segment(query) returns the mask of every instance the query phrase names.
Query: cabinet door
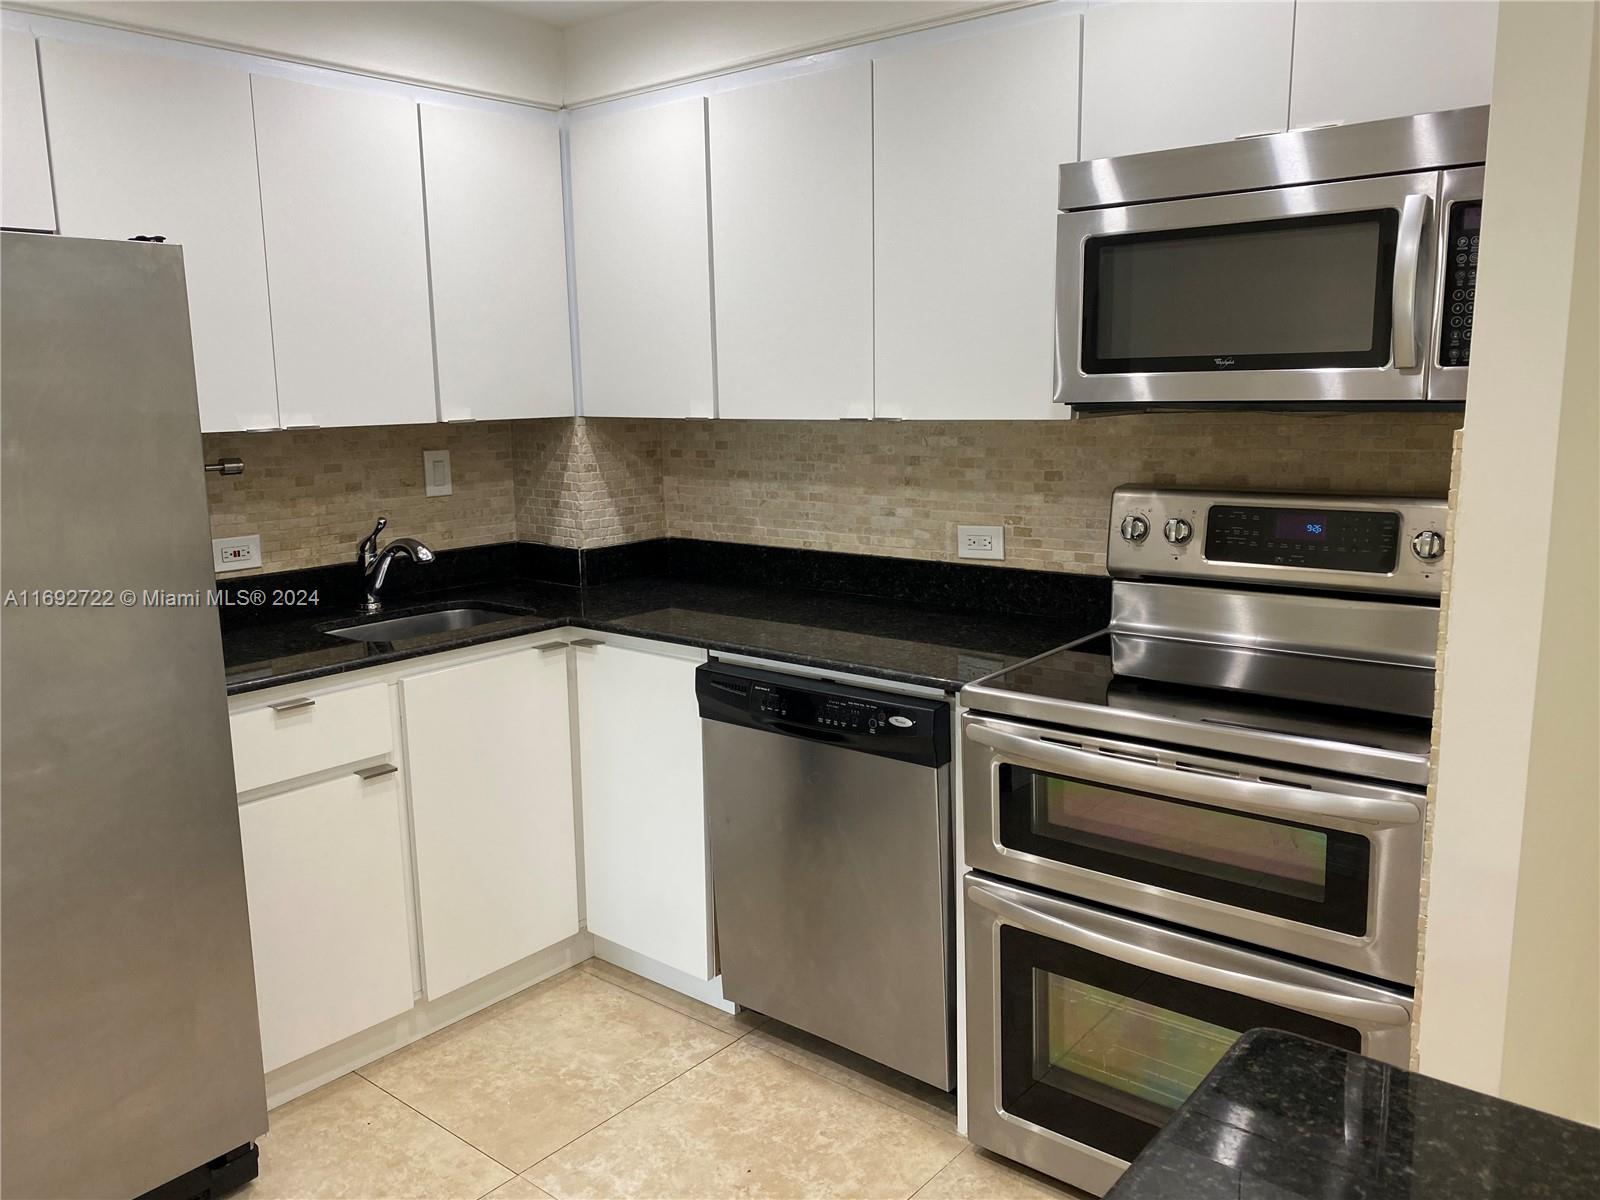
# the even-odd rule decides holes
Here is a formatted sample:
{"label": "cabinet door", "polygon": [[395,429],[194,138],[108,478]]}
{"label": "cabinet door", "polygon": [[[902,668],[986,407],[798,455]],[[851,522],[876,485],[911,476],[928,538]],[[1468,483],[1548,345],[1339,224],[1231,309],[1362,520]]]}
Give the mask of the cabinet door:
{"label": "cabinet door", "polygon": [[589,416],[675,417],[712,416],[714,407],[704,100],[695,98],[649,108],[576,119],[570,131],[570,165],[583,410]]}
{"label": "cabinet door", "polygon": [[113,240],[154,234],[183,245],[201,425],[205,431],[275,428],[279,423],[249,74],[216,65],[47,39],[41,42],[42,72],[49,97],[51,145],[62,234]]}
{"label": "cabinet door", "polygon": [[451,108],[422,104],[420,109],[440,410],[443,420],[571,416],[573,403],[559,136],[554,119],[542,114]]}
{"label": "cabinet door", "polygon": [[1498,11],[1494,0],[1456,0],[1449,4],[1403,0],[1299,0],[1295,20],[1290,124],[1293,128],[1358,122],[1490,103]]}
{"label": "cabinet door", "polygon": [[431,1000],[569,937],[579,929],[566,653],[527,650],[409,678],[402,681],[425,989]]}
{"label": "cabinet door", "polygon": [[1295,9],[1293,0],[1201,3],[1139,1],[1091,6],[1084,15],[1081,157],[1085,160],[1224,141],[1242,136],[1286,129]]}
{"label": "cabinet door", "polygon": [[265,1070],[272,1070],[408,1010],[414,1004],[397,772],[371,779],[352,774],[241,806],[240,821]]}
{"label": "cabinet door", "polygon": [[702,980],[712,978],[712,927],[699,716],[693,680],[699,659],[600,644],[576,650],[587,923],[591,933]]}
{"label": "cabinet door", "polygon": [[719,94],[710,99],[709,123],[716,313],[717,414],[733,418],[871,417],[873,377],[873,259],[872,67],[862,64]]}
{"label": "cabinet door", "polygon": [[411,102],[387,95],[320,87],[275,77],[252,76],[261,192],[280,409],[285,426],[350,426],[428,422],[437,419],[435,395],[417,111]]}
{"label": "cabinet door", "polygon": [[876,406],[878,415],[922,419],[1050,418],[1062,411],[1052,403],[1056,196],[1059,164],[1076,158],[1079,18],[1073,14],[886,55],[874,62],[876,326]]}
{"label": "cabinet door", "polygon": [[10,229],[54,231],[56,222],[35,39],[26,32],[6,28],[0,36],[0,135],[0,226]]}

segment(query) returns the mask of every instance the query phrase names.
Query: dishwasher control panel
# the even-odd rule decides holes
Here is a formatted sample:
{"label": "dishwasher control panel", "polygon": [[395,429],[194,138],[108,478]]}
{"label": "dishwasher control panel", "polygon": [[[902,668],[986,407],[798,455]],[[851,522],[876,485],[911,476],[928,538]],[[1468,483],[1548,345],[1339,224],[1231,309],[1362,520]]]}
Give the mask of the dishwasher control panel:
{"label": "dishwasher control panel", "polygon": [[821,696],[811,692],[753,682],[748,699],[752,709],[764,716],[815,725],[821,728],[873,735],[915,735],[918,731],[917,714],[893,705],[844,697]]}
{"label": "dishwasher control panel", "polygon": [[883,693],[847,684],[716,662],[698,668],[696,688],[702,718],[914,761],[931,758],[936,766],[948,761],[951,717],[947,702]]}

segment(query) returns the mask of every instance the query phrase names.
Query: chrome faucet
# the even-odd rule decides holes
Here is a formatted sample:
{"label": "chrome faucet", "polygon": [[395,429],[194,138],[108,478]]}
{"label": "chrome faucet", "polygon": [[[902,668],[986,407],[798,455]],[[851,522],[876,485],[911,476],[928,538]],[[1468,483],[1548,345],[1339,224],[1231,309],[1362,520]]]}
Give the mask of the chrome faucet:
{"label": "chrome faucet", "polygon": [[381,552],[377,550],[378,536],[387,525],[387,517],[380,515],[373,529],[358,545],[357,560],[366,581],[365,611],[370,614],[381,611],[382,605],[379,593],[385,581],[390,564],[397,558],[405,558],[421,564],[433,563],[435,556],[429,548],[415,538],[401,537],[393,539]]}

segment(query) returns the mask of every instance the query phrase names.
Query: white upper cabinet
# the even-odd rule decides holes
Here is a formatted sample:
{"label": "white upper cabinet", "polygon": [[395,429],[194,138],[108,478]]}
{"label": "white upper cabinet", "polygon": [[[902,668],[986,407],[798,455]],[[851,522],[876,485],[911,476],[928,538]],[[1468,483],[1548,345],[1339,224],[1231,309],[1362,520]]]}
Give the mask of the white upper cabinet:
{"label": "white upper cabinet", "polygon": [[62,234],[112,240],[152,234],[183,245],[201,426],[206,431],[276,428],[279,423],[249,76],[243,71],[178,58],[158,57],[79,43],[45,40],[40,43]]}
{"label": "white upper cabinet", "polygon": [[1296,10],[1293,58],[1293,91],[1289,122],[1292,128],[1364,121],[1485,104],[1490,102],[1498,5],[1490,0],[1457,0],[1451,4],[1410,0],[1300,0]]}
{"label": "white upper cabinet", "polygon": [[871,417],[873,410],[873,169],[871,64],[859,64],[715,95],[709,103],[718,415],[733,418],[808,418]]}
{"label": "white upper cabinet", "polygon": [[[1216,142],[1285,129],[1288,115],[1295,12],[1293,0],[1200,3],[1130,1],[1089,7],[1084,16],[1081,158],[1085,160]],[[1413,43],[1408,52],[1418,54],[1423,47]]]}
{"label": "white upper cabinet", "polygon": [[1077,158],[1079,18],[1071,14],[885,55],[874,62],[876,327],[876,409],[879,416],[931,419],[1048,418],[1062,413],[1052,402],[1057,165]]}
{"label": "white upper cabinet", "polygon": [[583,411],[590,416],[675,417],[712,416],[714,407],[706,153],[705,101],[694,99],[576,119],[570,130],[570,163]]}
{"label": "white upper cabinet", "polygon": [[579,930],[577,866],[566,650],[529,649],[406,678],[402,682],[425,988],[432,1000],[575,934]]}
{"label": "white upper cabinet", "polygon": [[420,113],[441,417],[445,420],[570,416],[573,412],[570,327],[567,298],[559,134],[554,119],[544,114],[422,105]]}
{"label": "white upper cabinet", "polygon": [[408,100],[377,93],[319,87],[281,78],[252,75],[262,203],[281,415],[284,426],[348,426],[427,422],[437,420],[417,110]]}
{"label": "white upper cabinet", "polygon": [[31,34],[7,28],[0,39],[0,172],[0,226],[10,229],[53,231],[57,227],[35,42]]}

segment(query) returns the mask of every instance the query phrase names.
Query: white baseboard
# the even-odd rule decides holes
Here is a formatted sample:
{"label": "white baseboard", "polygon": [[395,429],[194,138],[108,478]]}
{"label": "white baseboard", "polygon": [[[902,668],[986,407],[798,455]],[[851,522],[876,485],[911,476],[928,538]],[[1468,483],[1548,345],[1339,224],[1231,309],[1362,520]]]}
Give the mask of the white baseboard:
{"label": "white baseboard", "polygon": [[595,957],[631,972],[644,978],[728,1013],[737,1012],[737,1006],[723,997],[720,975],[709,981],[700,980],[689,974],[595,935],[593,939],[593,953]]}
{"label": "white baseboard", "polygon": [[403,1014],[270,1072],[265,1076],[268,1108],[274,1108],[361,1067],[594,956],[594,940],[585,930],[566,940],[434,1001],[422,1002]]}

